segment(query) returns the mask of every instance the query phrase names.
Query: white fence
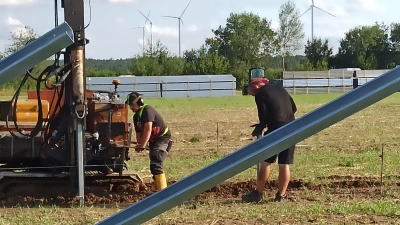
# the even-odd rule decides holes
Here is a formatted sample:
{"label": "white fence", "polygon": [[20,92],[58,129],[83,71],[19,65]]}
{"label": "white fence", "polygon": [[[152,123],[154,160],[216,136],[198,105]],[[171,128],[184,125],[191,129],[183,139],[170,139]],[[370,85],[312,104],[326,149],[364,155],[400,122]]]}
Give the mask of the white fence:
{"label": "white fence", "polygon": [[282,76],[281,84],[285,87],[288,92],[293,94],[330,93],[343,93],[353,90],[354,80],[358,81],[358,85],[362,85],[367,82],[381,75],[390,70],[358,70],[354,71],[340,70],[331,70],[327,71],[296,71],[284,72]]}
{"label": "white fence", "polygon": [[115,86],[111,84],[114,79],[118,79],[121,83],[117,89],[121,96],[125,96],[131,92],[136,91],[142,94],[147,98],[151,98],[164,97],[168,98],[181,97],[211,97],[236,96],[236,78],[230,74],[226,75],[198,75],[176,76],[133,76],[127,75],[116,77],[86,77],[86,85],[87,89],[95,91],[113,91]]}

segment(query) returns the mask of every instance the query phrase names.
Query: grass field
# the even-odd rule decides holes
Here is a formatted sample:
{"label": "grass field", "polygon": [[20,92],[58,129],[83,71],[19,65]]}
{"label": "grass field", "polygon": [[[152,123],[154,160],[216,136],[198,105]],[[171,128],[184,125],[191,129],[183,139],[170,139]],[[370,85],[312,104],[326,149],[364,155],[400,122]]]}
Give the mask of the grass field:
{"label": "grass field", "polygon": [[[399,140],[400,118],[398,114],[400,107],[400,94],[394,94],[388,98],[298,143],[295,155],[295,164],[291,167],[292,179],[289,189],[289,201],[282,203],[266,202],[262,204],[246,204],[239,202],[240,196],[235,196],[231,191],[241,185],[249,188],[254,183],[255,167],[248,169],[226,181],[226,193],[220,196],[217,192],[205,199],[185,203],[170,210],[151,220],[146,224],[302,224],[306,223],[327,224],[400,224],[400,195],[399,186],[400,159]],[[171,129],[175,143],[165,164],[166,175],[170,181],[176,181],[202,168],[251,142],[251,124],[258,122],[254,99],[250,96],[238,97],[182,99],[146,99],[146,103],[153,105],[163,116]],[[0,209],[0,224],[94,224],[128,205],[114,203],[113,208],[108,205],[64,208],[57,206],[40,206],[32,208],[18,207]],[[297,118],[340,96],[339,94],[323,94],[319,95],[292,95],[298,106]],[[144,179],[150,182],[150,172],[148,168],[148,156],[144,153],[131,153],[130,168],[139,172]],[[266,196],[272,200],[277,188],[273,181],[266,189]],[[384,150],[383,187],[380,183],[382,145]],[[274,164],[270,180],[275,181],[277,177],[277,166]]]}

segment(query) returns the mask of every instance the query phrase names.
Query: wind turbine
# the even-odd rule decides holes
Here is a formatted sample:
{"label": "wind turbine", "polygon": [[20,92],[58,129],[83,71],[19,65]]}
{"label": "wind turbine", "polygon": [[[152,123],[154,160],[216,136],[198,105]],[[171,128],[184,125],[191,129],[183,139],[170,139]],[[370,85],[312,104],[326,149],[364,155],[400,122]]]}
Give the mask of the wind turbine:
{"label": "wind turbine", "polygon": [[162,17],[166,17],[178,19],[178,23],[179,37],[179,57],[181,57],[181,39],[180,24],[182,23],[183,26],[184,24],[182,20],[182,17],[184,13],[188,7],[191,2],[191,0],[190,0],[186,7],[183,11],[180,17],[170,16],[164,16]]}
{"label": "wind turbine", "polygon": [[334,15],[324,10],[319,7],[314,5],[314,0],[312,0],[312,4],[310,5],[309,9],[307,9],[304,13],[299,16],[300,17],[302,16],[310,10],[311,10],[311,27],[312,25],[311,32],[311,41],[315,40],[314,39],[314,8],[319,9],[319,10],[328,14],[334,17],[335,17]]}
{"label": "wind turbine", "polygon": [[150,48],[150,52],[152,56],[153,53],[153,36],[152,23],[153,25],[152,20],[151,22],[148,18],[150,14],[150,10],[147,16],[145,16],[142,12],[138,10],[141,15],[146,18],[145,24],[145,26],[148,20],[150,24],[150,27],[151,39]]}
{"label": "wind turbine", "polygon": [[143,57],[145,53],[145,29],[147,29],[143,26],[144,27],[135,27],[131,29],[137,29],[142,28],[143,30]]}

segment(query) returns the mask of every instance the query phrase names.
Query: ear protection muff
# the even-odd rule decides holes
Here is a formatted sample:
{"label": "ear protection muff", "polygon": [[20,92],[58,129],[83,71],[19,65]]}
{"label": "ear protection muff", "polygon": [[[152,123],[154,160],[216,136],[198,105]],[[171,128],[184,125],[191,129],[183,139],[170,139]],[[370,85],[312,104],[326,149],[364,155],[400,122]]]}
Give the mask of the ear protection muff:
{"label": "ear protection muff", "polygon": [[139,106],[143,106],[144,105],[144,101],[142,97],[142,96],[141,94],[138,98],[137,103]]}
{"label": "ear protection muff", "polygon": [[[142,95],[138,94],[140,95],[138,95],[134,93],[129,95],[128,94],[125,104],[132,104],[136,103],[140,106],[143,106],[144,105],[144,101],[142,97]],[[129,100],[132,98],[134,98],[134,100],[132,101]]]}

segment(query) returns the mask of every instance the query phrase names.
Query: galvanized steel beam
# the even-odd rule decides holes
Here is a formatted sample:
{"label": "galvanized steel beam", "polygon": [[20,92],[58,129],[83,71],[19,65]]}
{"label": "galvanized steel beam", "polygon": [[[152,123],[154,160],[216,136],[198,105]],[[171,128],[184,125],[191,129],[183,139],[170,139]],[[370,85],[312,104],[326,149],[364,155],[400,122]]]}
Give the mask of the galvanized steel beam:
{"label": "galvanized steel beam", "polygon": [[0,86],[14,79],[18,76],[24,74],[28,70],[65,48],[71,45],[74,41],[73,32],[70,26],[66,23],[62,23],[62,24],[51,30],[25,46],[16,52],[5,58],[0,61]]}
{"label": "galvanized steel beam", "polygon": [[367,107],[385,98],[398,91],[400,86],[400,66],[387,72],[373,80],[355,89],[325,105],[265,136],[210,165],[175,183],[165,189],[154,194],[121,211],[98,223],[99,225],[114,224],[112,225],[129,224],[141,224],[205,191],[260,162],[261,159],[266,159],[338,122]]}
{"label": "galvanized steel beam", "polygon": [[68,47],[65,52],[64,59],[64,63],[68,63],[72,61],[72,70],[71,75],[67,78],[65,83],[66,91],[65,105],[73,111],[72,116],[68,118],[68,130],[69,134],[66,142],[68,142],[67,147],[70,151],[70,165],[77,165],[77,169],[72,167],[70,171],[71,176],[70,177],[71,185],[77,185],[78,189],[78,196],[77,196],[82,206],[84,203],[84,188],[85,184],[84,173],[86,155],[84,150],[85,148],[84,133],[87,108],[86,104],[85,69],[85,45],[89,42],[85,37],[85,30],[87,26],[85,26],[84,0],[62,0],[61,4],[64,11],[64,19],[72,27],[74,38],[74,44]]}

